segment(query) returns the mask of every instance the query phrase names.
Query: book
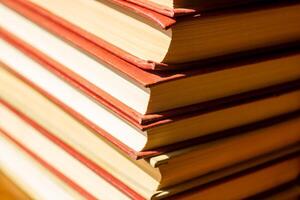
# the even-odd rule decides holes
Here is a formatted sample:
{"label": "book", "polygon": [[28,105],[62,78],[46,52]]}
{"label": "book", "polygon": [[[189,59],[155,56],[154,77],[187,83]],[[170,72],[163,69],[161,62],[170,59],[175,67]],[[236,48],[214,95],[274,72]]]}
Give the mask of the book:
{"label": "book", "polygon": [[285,84],[281,87],[277,86],[273,89],[267,88],[261,95],[257,94],[252,98],[247,98],[243,99],[238,103],[234,102],[227,105],[217,106],[207,110],[162,120],[151,124],[141,125],[133,122],[126,117],[122,118],[109,110],[100,102],[96,102],[88,96],[83,94],[71,85],[60,78],[61,74],[57,76],[46,69],[39,63],[26,56],[24,53],[3,40],[0,40],[1,47],[0,56],[1,61],[5,63],[4,67],[12,72],[60,106],[67,112],[76,118],[95,130],[101,135],[111,141],[122,149],[132,154],[138,154],[142,151],[152,150],[160,147],[211,134],[220,131],[252,123],[261,120],[299,110],[300,106],[299,95],[299,82]]}
{"label": "book", "polygon": [[[144,124],[164,118],[198,110],[209,105],[202,105],[207,102],[216,102],[231,101],[228,99],[237,99],[237,95],[282,83],[296,80],[300,78],[300,64],[299,48],[282,49],[249,59],[239,59],[234,63],[223,63],[217,66],[211,66],[197,70],[188,70],[177,72],[162,72],[152,73],[139,69],[134,66],[111,54],[72,32],[31,11],[18,10],[21,14],[48,29],[41,29],[34,23],[1,5],[1,26],[8,31],[1,30],[1,36],[15,46],[22,50],[29,56],[40,61],[50,69],[79,84],[78,88],[87,90],[96,100],[113,107],[114,111],[125,115],[137,123]],[[54,33],[64,40],[58,38],[46,31],[47,30]],[[81,51],[75,48],[71,44],[80,47]],[[255,79],[252,74],[256,74]]]}
{"label": "book", "polygon": [[[51,2],[39,0],[26,1],[22,0],[15,1],[7,0],[3,0],[2,3],[15,7],[22,6],[49,18],[59,24],[91,40],[95,43],[125,60],[145,69],[168,69],[180,66],[183,67],[185,62],[191,67],[190,62],[197,62],[196,66],[199,66],[199,61],[215,60],[216,57],[224,57],[238,53],[248,51],[292,43],[299,41],[299,29],[298,22],[300,15],[298,11],[300,5],[296,2],[288,3],[281,3],[251,8],[253,7],[249,6],[236,10],[231,10],[219,13],[211,13],[206,16],[196,16],[189,18],[176,19],[157,16],[151,14],[152,18],[145,18],[138,14],[108,2],[72,0],[62,2],[57,0]],[[97,20],[105,18],[107,20]]]}
{"label": "book", "polygon": [[[259,157],[226,169],[223,169],[218,172],[214,172],[205,176],[200,176],[197,180],[192,180],[181,185],[167,188],[156,191],[150,190],[146,193],[146,187],[143,191],[134,189],[120,180],[121,176],[115,176],[99,166],[93,165],[85,158],[67,145],[53,138],[49,140],[49,135],[41,128],[37,126],[33,126],[10,110],[5,108],[5,106],[1,106],[1,117],[5,117],[6,121],[1,121],[0,127],[1,131],[1,136],[7,138],[48,168],[57,176],[62,178],[66,182],[70,182],[78,188],[80,188],[81,193],[97,198],[111,196],[111,198],[119,197],[123,199],[131,198],[136,199],[141,199],[141,197],[148,199],[157,198],[164,198],[195,186],[195,182],[199,185],[210,184],[207,182],[216,181],[224,177],[229,177],[236,173],[240,173],[251,168],[277,159],[292,154],[299,151],[299,145],[291,146],[279,151],[274,152],[265,156],[261,155]],[[127,167],[127,178],[134,176]],[[139,177],[139,183],[142,184],[141,177]],[[100,185],[103,190],[98,190]],[[274,180],[274,184],[277,184]]]}
{"label": "book", "polygon": [[[10,132],[0,131],[1,137],[6,138],[28,154],[52,172],[58,178],[62,179],[63,183],[71,186],[73,190],[73,194],[67,196],[66,188],[63,187],[63,184],[52,184],[49,188],[39,182],[42,180],[50,182],[46,178],[47,174],[43,171],[40,175],[46,176],[44,179],[32,179],[36,182],[34,194],[40,191],[38,195],[44,198],[50,195],[53,196],[57,195],[69,199],[73,199],[74,193],[79,192],[82,197],[78,198],[79,195],[77,193],[77,199],[97,199],[107,197],[105,198],[118,199],[132,199],[109,183],[104,177],[95,175],[95,172],[88,168],[71,156],[49,141],[36,134],[28,129],[25,129],[26,133],[20,129],[21,125],[15,126],[15,130],[10,130]],[[33,169],[33,171],[29,171],[29,173],[19,172],[21,175],[21,181],[33,178],[23,178],[27,173],[27,176],[32,175],[39,175],[37,169]],[[17,165],[8,161],[3,164]],[[29,143],[34,144],[30,146],[25,146]],[[44,144],[43,148],[41,148],[40,144]],[[11,166],[7,167],[8,171],[11,167]],[[20,168],[15,167],[17,171]],[[3,140],[0,141],[4,144]],[[18,159],[21,156],[17,156]],[[101,175],[105,177],[105,174]]]}
{"label": "book", "polygon": [[[10,199],[20,199],[24,200],[37,199],[64,199],[68,200],[75,199],[83,199],[83,196],[79,195],[76,190],[47,170],[47,168],[40,163],[40,162],[47,166],[47,164],[41,161],[38,157],[34,157],[32,153],[31,157],[29,152],[25,152],[20,149],[12,142],[0,131],[0,151],[2,152],[0,155],[0,168],[3,172],[5,176],[9,177],[16,185],[22,189],[22,192],[17,192],[16,188],[11,189],[13,193],[13,197]],[[10,183],[10,187],[17,187],[11,183]],[[5,198],[2,196],[2,192],[0,197]],[[2,176],[1,181],[2,183]]]}
{"label": "book", "polygon": [[[200,12],[200,13],[212,10],[218,9],[222,9],[234,6],[240,5],[247,6],[248,3],[257,2],[254,0],[247,0],[243,1],[231,0],[225,0],[227,1],[221,0],[201,1],[197,1],[171,0],[164,1],[154,0],[145,0],[147,1],[139,0],[110,0],[113,2],[120,5],[132,10],[136,11],[137,9],[139,10],[143,9],[138,7],[134,5],[137,5],[149,9],[167,16],[173,17],[192,14]],[[256,1],[261,3],[263,1]]]}
{"label": "book", "polygon": [[0,172],[6,175],[32,199],[133,199],[137,200],[180,199],[269,199],[297,198],[299,191],[292,183],[297,183],[300,175],[300,54],[299,1],[235,0],[188,1],[184,0],[63,0],[0,0],[0,120],[0,144]]}
{"label": "book", "polygon": [[185,195],[184,194],[174,199],[185,199],[183,200],[198,199],[196,200],[217,199],[244,199],[250,197],[257,193],[262,192],[275,187],[294,180],[296,179],[295,177],[299,176],[299,157],[297,155],[289,159],[273,161],[273,163],[268,166],[260,167],[256,170],[250,169],[249,172],[236,177],[230,178],[226,180],[218,182],[214,185],[213,183],[207,187],[197,189],[193,192],[190,192]]}
{"label": "book", "polygon": [[[143,159],[135,160],[117,148],[83,124],[67,114],[56,105],[21,81],[4,70],[0,74],[1,89],[2,93],[1,98],[8,103],[2,102],[2,108],[11,115],[15,115],[20,118],[43,134],[47,138],[63,148],[66,151],[93,169],[103,168],[129,186],[144,195],[151,194],[151,191],[160,191],[164,189],[172,188],[173,184],[181,185],[171,191],[177,192],[181,188],[187,189],[196,185],[199,185],[199,181],[195,181],[187,186],[183,186],[185,181],[228,167],[264,154],[268,154],[274,151],[279,151],[290,146],[299,146],[300,139],[299,132],[299,113],[288,117],[274,119],[268,122],[264,122],[259,125],[253,125],[237,131],[231,130],[226,133],[220,133],[220,137],[209,139],[211,140],[199,140],[198,144],[190,142],[188,147],[183,148],[179,146],[177,150],[167,149],[155,152],[159,155],[149,155]],[[206,182],[214,178],[209,177],[205,179],[201,179],[200,183]],[[20,120],[11,123],[16,124],[21,123]],[[49,116],[55,116],[55,118],[49,118]],[[282,138],[282,132],[286,134]],[[40,112],[43,110],[47,110],[47,112]],[[216,155],[222,155],[222,157],[214,156]],[[120,169],[120,162],[123,167]],[[251,144],[255,142],[255,147]],[[2,118],[8,118],[3,115]],[[26,100],[22,97],[26,96]],[[1,126],[6,126],[5,123]],[[105,152],[105,154],[98,153]]]}

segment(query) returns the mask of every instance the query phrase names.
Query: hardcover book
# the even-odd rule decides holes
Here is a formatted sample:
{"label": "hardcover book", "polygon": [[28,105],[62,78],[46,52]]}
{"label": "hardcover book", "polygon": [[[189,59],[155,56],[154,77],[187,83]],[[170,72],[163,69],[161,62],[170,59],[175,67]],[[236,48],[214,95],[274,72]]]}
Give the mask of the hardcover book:
{"label": "hardcover book", "polygon": [[[103,168],[98,165],[96,165],[72,147],[58,139],[45,129],[31,122],[3,104],[0,105],[0,113],[1,117],[5,117],[6,121],[0,121],[0,132],[1,136],[9,140],[39,162],[73,188],[82,195],[90,199],[97,199],[104,197],[127,199],[160,199],[175,195],[185,190],[192,189],[179,195],[178,198],[188,197],[193,198],[205,197],[210,198],[216,193],[212,191],[225,191],[228,196],[236,181],[240,184],[246,184],[250,181],[257,181],[256,186],[250,191],[242,188],[236,195],[246,197],[295,179],[299,174],[299,160],[297,157],[288,155],[296,155],[299,150],[299,143],[281,150],[270,153],[265,156],[261,154],[256,158],[240,164],[217,171],[195,179],[191,179],[187,182],[180,185],[175,185],[157,190],[149,189],[150,185],[138,189],[119,180],[125,180],[135,175],[135,173],[126,168],[127,174],[116,176],[108,172],[109,167]],[[288,169],[290,173],[286,173],[279,178],[271,182],[267,181],[259,181],[262,174],[277,177],[272,173],[279,174]],[[252,172],[260,168],[260,164],[265,169],[264,164],[270,162],[274,164],[269,167],[257,174]],[[282,163],[275,160],[288,156]],[[141,184],[144,180],[139,177],[137,181]],[[102,153],[99,151],[94,153],[101,155]],[[48,195],[44,191],[43,195]],[[226,190],[220,189],[225,187]],[[98,189],[101,185],[101,190]],[[206,160],[207,163],[211,162]]]}
{"label": "hardcover book", "polygon": [[[289,83],[271,88],[266,88],[260,95],[257,93],[251,98],[247,98],[241,99],[238,104],[236,102],[210,108],[206,110],[162,120],[145,125],[140,125],[124,115],[118,115],[99,101],[95,101],[61,78],[63,74],[58,73],[54,74],[44,67],[46,63],[34,60],[29,57],[20,50],[14,47],[5,41],[0,39],[1,50],[0,53],[0,59],[5,63],[4,67],[26,82],[80,121],[82,121],[101,135],[130,154],[136,155],[141,155],[143,151],[148,151],[187,140],[210,135],[216,132],[252,123],[299,110],[299,82]],[[218,126],[214,126],[217,122]],[[261,109],[257,110],[258,106]]]}
{"label": "hardcover book", "polygon": [[170,17],[175,17],[185,15],[190,15],[196,13],[201,13],[206,12],[211,10],[222,9],[230,7],[239,5],[240,6],[246,6],[250,3],[257,2],[261,3],[265,1],[259,0],[246,0],[242,1],[234,0],[200,0],[202,1],[196,0],[167,0],[163,1],[157,0],[110,0],[115,3],[122,6],[132,10],[136,12],[142,12],[143,8],[146,8]]}
{"label": "hardcover book", "polygon": [[169,18],[163,15],[155,14],[140,15],[140,13],[130,11],[109,1],[79,0],[67,0],[63,1],[55,0],[48,1],[42,0],[1,0],[1,2],[13,8],[22,7],[32,12],[37,13],[91,41],[101,47],[129,62],[144,69],[170,69],[178,67],[199,67],[212,60],[219,59],[243,52],[292,43],[299,41],[300,29],[297,22],[300,20],[300,15],[298,11],[300,6],[299,2],[282,2],[258,6],[249,6],[239,9],[227,10],[223,12],[212,13],[181,18]]}
{"label": "hardcover book", "polygon": [[[282,83],[300,79],[300,59],[298,46],[281,49],[246,59],[240,58],[234,62],[223,63],[216,66],[211,66],[197,70],[187,70],[176,72],[160,72],[152,73],[139,69],[108,52],[69,30],[62,27],[48,19],[20,7],[18,11],[46,29],[41,28],[32,22],[4,6],[1,6],[1,26],[6,29],[0,30],[1,37],[20,49],[28,53],[27,55],[47,63],[48,68],[61,74],[67,79],[71,79],[81,86],[77,88],[88,90],[96,100],[110,106],[114,106],[113,110],[128,116],[138,123],[143,124],[163,118],[167,116],[172,116],[198,110],[208,105],[201,106],[202,103],[213,101],[228,101],[225,99],[237,95]],[[51,34],[45,30],[52,31],[55,35]],[[81,49],[74,48],[71,44],[75,45]]]}
{"label": "hardcover book", "polygon": [[[299,146],[299,112],[245,127],[220,133],[214,138],[189,141],[186,147],[178,145],[172,146],[168,149],[160,149],[148,153],[147,157],[142,159],[136,160],[126,154],[122,148],[114,146],[111,142],[117,142],[114,140],[108,141],[101,137],[98,132],[93,131],[90,127],[85,125],[84,121],[78,121],[66,113],[44,96],[33,89],[21,80],[14,76],[3,68],[0,75],[3,104],[3,108],[22,119],[45,135],[48,139],[61,146],[69,153],[95,170],[103,168],[130,187],[144,195],[153,195],[153,191],[169,190],[174,193],[214,180],[225,173],[206,176],[208,174],[253,158],[276,151],[280,151],[290,146]],[[184,181],[189,181],[189,185],[185,185]],[[286,137],[281,137],[284,131]],[[236,170],[229,170],[228,173],[231,173]],[[105,155],[98,152],[106,152]],[[47,112],[40,112],[43,110],[47,110]],[[124,167],[119,168],[120,164]],[[214,155],[223,155],[221,157]],[[48,117],[55,116],[55,118]]]}

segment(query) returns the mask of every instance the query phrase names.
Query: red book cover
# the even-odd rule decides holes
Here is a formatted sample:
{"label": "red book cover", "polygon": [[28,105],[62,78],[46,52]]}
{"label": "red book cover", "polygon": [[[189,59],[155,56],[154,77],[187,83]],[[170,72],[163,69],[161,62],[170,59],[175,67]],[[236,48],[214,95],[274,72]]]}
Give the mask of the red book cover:
{"label": "red book cover", "polygon": [[[0,28],[0,37],[7,41],[33,59],[41,64],[46,68],[61,77],[72,85],[82,90],[97,101],[106,106],[111,110],[136,126],[144,130],[153,126],[170,122],[176,120],[179,116],[192,113],[198,114],[205,110],[207,111],[211,108],[218,107],[218,105],[227,104],[233,101],[237,102],[239,100],[250,98],[266,91],[273,91],[268,88],[262,91],[259,90],[223,98],[203,103],[196,104],[158,113],[153,113],[144,115],[134,110],[102,90],[90,82],[61,64],[57,62],[12,34]],[[111,66],[117,69],[120,73],[124,74],[139,84],[146,88],[152,85],[160,84],[165,82],[183,78],[199,74],[204,74],[220,70],[239,66],[239,64],[235,64],[225,65],[198,70],[186,71],[181,71],[177,73],[164,72],[152,73],[142,70],[104,50],[96,47],[94,48],[88,41],[81,37],[77,37],[70,32],[68,32],[50,21],[42,21],[42,18],[36,18],[51,27],[58,32],[64,32],[68,36],[70,40],[77,41],[81,44],[87,46],[86,50],[92,53],[95,53]],[[268,59],[276,58],[277,55],[266,56]],[[286,53],[289,54],[298,54],[298,50]],[[279,57],[283,55],[280,53]],[[266,58],[262,58],[263,61]]]}
{"label": "red book cover", "polygon": [[[0,64],[8,71],[14,75],[39,92],[72,116],[73,117],[84,124],[92,130],[94,131],[107,141],[115,146],[123,152],[128,155],[134,159],[139,159],[156,155],[171,151],[175,149],[185,148],[185,147],[198,144],[209,138],[197,138],[190,140],[185,141],[151,150],[137,151],[129,147],[94,123],[70,107],[59,100],[55,97],[44,90],[31,81],[4,64],[2,63]],[[282,86],[281,91],[276,88],[272,88],[276,91],[274,94],[275,96],[289,91],[295,89],[295,86],[299,87],[300,85],[288,84]],[[168,123],[172,121],[172,119],[168,119],[166,120],[162,120],[151,125],[143,126],[140,125],[136,127],[141,129],[146,128],[148,126],[158,126],[159,124]],[[266,94],[262,93],[260,97],[264,97]],[[253,99],[244,99],[248,101],[253,101]],[[58,76],[63,77],[63,73],[62,75],[57,74]],[[3,105],[5,102],[0,99]],[[181,117],[175,119],[179,120]]]}
{"label": "red book cover", "polygon": [[[47,26],[47,22],[46,23],[42,22],[46,19],[46,20],[50,22],[58,24],[62,28],[64,28],[81,37],[92,42],[97,46],[105,49],[128,62],[133,63],[137,66],[144,69],[151,69],[164,68],[162,64],[143,60],[131,55],[120,49],[108,43],[100,38],[95,36],[80,28],[71,24],[65,20],[38,6],[34,4],[29,1],[23,0],[1,0],[1,4],[2,3],[14,9],[23,15],[30,18],[30,19],[34,18],[38,21],[32,20],[42,24]],[[152,20],[153,22],[157,24],[163,28],[167,28],[176,23],[175,19],[165,16],[153,11],[140,7],[137,9],[133,5],[132,9],[134,9],[138,14],[142,14],[142,16]],[[39,15],[42,16],[44,19],[40,18],[35,18]],[[123,2],[127,5],[129,3]],[[67,38],[70,39],[68,35]]]}
{"label": "red book cover", "polygon": [[[141,12],[143,8],[165,15],[169,17],[173,17],[185,15],[193,14],[197,12],[199,10],[205,10],[209,8],[204,6],[204,7],[199,6],[200,8],[195,7],[193,8],[171,8],[161,5],[149,1],[137,0],[110,0],[113,2],[119,5],[120,5],[137,12]],[[221,3],[215,3],[218,4],[214,6],[218,7]]]}
{"label": "red book cover", "polygon": [[1,129],[0,130],[0,134],[6,137],[7,138],[25,152],[35,160],[38,162],[45,168],[68,185],[76,191],[86,199],[95,200],[97,199],[87,191],[78,185],[78,184],[71,180],[55,168],[50,164],[46,162],[40,157],[20,143],[15,139],[12,137],[5,131]]}
{"label": "red book cover", "polygon": [[[139,200],[144,199],[143,197],[138,194],[118,179],[113,176],[105,170],[90,160],[85,157],[70,146],[59,139],[38,124],[33,121],[29,118],[21,113],[5,102],[0,99],[0,103],[8,108],[17,115],[23,120],[37,130],[41,134],[63,149],[75,158],[84,164],[98,175],[103,178],[112,185],[117,188],[125,194],[131,198]],[[0,133],[10,139],[14,143],[40,163],[46,168],[73,188],[77,191],[84,197],[88,199],[97,199],[94,197],[85,190],[78,185],[63,174],[50,165],[52,163],[46,163],[42,158],[38,157],[35,153],[31,151],[7,133],[4,130],[0,129]]]}
{"label": "red book cover", "polygon": [[[299,88],[299,81],[285,85],[266,88],[262,90],[253,91],[242,95],[238,95],[223,99],[206,103],[198,104],[161,113],[157,113],[145,115],[138,113],[100,89],[81,77],[34,48],[0,28],[0,37],[7,41],[44,67],[87,95],[106,107],[120,117],[134,126],[143,131],[161,125],[167,124],[181,119],[195,116],[218,109],[225,108],[234,104],[239,100],[239,104],[257,100],[268,96],[281,94]],[[177,73],[164,72],[150,73],[136,67],[93,43],[89,40],[77,34],[53,21],[38,14],[14,1],[6,0],[4,2],[35,22],[42,25],[53,32],[75,43],[97,57],[100,58],[109,65],[114,67],[117,70],[133,79],[140,84],[146,86],[189,76],[200,73],[208,73],[212,70],[217,70],[213,68]],[[158,154],[165,151],[171,147],[157,149],[152,151],[136,152],[126,146],[118,140],[85,118],[77,112],[55,98],[43,90],[26,78],[14,72],[14,74],[38,91],[61,107],[77,119],[83,122],[93,129],[103,137],[114,144],[128,154],[136,158]],[[188,142],[183,142],[178,146],[186,146]],[[221,68],[228,67],[235,67],[233,66],[224,66]]]}
{"label": "red book cover", "polygon": [[[41,26],[61,37],[64,39],[73,43],[77,46],[87,51],[93,55],[100,58],[108,55],[103,55],[103,52],[99,52],[99,47],[122,59],[140,68],[148,70],[164,70],[187,67],[208,65],[217,61],[221,62],[238,55],[219,56],[218,59],[205,59],[201,61],[182,63],[178,65],[174,64],[159,63],[148,60],[144,60],[126,52],[81,28],[72,24],[37,5],[29,1],[23,0],[1,0],[2,3],[15,10]],[[132,10],[139,15],[149,20],[163,29],[167,29],[172,27],[179,21],[188,19],[189,17],[172,18],[151,10],[145,8],[137,4],[138,1],[134,3],[120,0],[110,0],[113,2],[127,9]],[[167,76],[167,78],[163,78],[153,75],[155,76],[147,76],[143,81],[153,81],[147,84],[151,84],[169,80],[171,78],[178,78],[184,76],[184,75]],[[269,48],[275,48],[273,47],[264,47],[259,51],[264,51]],[[255,54],[259,50],[257,49],[252,52],[246,52],[249,54]],[[203,17],[203,15],[196,14],[198,15],[190,16],[194,18],[199,17]],[[265,5],[260,7],[262,9],[266,6],[271,6],[269,5]],[[208,15],[213,15],[216,13],[213,12]],[[253,10],[253,6],[248,10]],[[57,24],[55,28],[53,24]],[[63,32],[62,29],[66,29]]]}
{"label": "red book cover", "polygon": [[[8,33],[2,30],[0,33],[0,37],[9,42],[42,66],[67,82],[106,107],[124,120],[141,130],[146,130],[160,125],[169,123],[186,118],[195,116],[237,104],[236,101],[238,99],[240,104],[253,101],[267,97],[270,95],[279,95],[299,88],[299,81],[278,86],[271,87],[261,90],[250,92],[243,95],[239,95],[232,97],[226,99],[225,103],[221,101],[214,102],[210,102],[203,104],[191,106],[186,108],[178,114],[176,110],[161,114],[146,116],[142,116],[138,113],[135,112],[127,106],[112,97],[106,93],[98,89],[91,86],[88,82],[83,80],[78,76],[45,55]],[[44,90],[27,78],[14,71],[7,65],[6,69],[48,98],[74,117],[85,124],[127,154],[135,158],[139,158],[149,156],[160,154],[175,148],[181,148],[193,144],[189,141],[153,150],[137,152],[125,145],[95,124],[81,115],[75,110],[71,108]],[[145,119],[146,124],[141,124],[141,119]],[[194,139],[194,142],[199,141]]]}
{"label": "red book cover", "polygon": [[176,17],[186,15],[190,15],[192,14],[206,12],[212,10],[220,9],[228,7],[235,6],[248,3],[258,1],[256,0],[246,0],[242,1],[234,0],[220,0],[200,1],[196,4],[198,5],[189,5],[189,1],[188,1],[184,4],[187,6],[176,7],[176,2],[178,2],[178,0],[174,0],[174,7],[169,7],[161,5],[158,4],[150,1],[140,0],[109,0],[117,4],[123,6],[136,12],[142,12],[142,8],[145,8],[150,10],[173,18]]}
{"label": "red book cover", "polygon": [[[140,200],[144,199],[144,198],[108,172],[73,148],[69,145],[62,141],[58,138],[31,119],[11,106],[11,105],[0,99],[0,104],[4,105],[7,108],[15,114],[21,119],[28,124],[38,131],[38,133],[42,135],[48,139],[61,148],[90,169],[109,183],[129,197],[133,199]],[[214,181],[210,183],[204,185],[200,185],[187,191],[177,194],[169,198],[173,199],[183,199],[187,197],[193,197],[206,192],[206,190],[217,189],[221,187],[229,185],[232,190],[231,184],[232,182],[241,181],[244,183],[243,179],[247,178],[260,171],[276,165],[279,163],[291,160],[299,159],[298,150],[294,149],[294,150],[284,154],[285,155],[277,156],[274,160],[270,160],[262,162],[256,162],[257,166],[250,168],[245,169],[239,172]],[[22,144],[16,139],[7,132],[1,129],[0,130],[0,134],[6,137],[52,173],[63,181],[80,194],[87,199],[97,199],[82,187],[81,187],[75,182],[71,180],[42,158],[38,156],[26,146]],[[296,172],[299,176],[299,170],[292,172],[293,176],[289,176],[287,181],[291,181],[295,178],[294,175]],[[281,183],[273,182],[272,184],[277,184],[276,186]],[[259,188],[265,190],[271,188]],[[263,170],[260,174],[264,174]]]}

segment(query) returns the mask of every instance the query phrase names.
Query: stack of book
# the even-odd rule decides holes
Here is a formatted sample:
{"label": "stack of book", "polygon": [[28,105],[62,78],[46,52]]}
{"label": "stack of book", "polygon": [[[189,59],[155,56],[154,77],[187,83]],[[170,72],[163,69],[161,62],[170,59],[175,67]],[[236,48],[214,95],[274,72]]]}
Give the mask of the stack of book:
{"label": "stack of book", "polygon": [[242,199],[264,194],[270,190],[295,181],[300,173],[300,1],[209,0],[205,1],[176,0],[0,0],[0,169],[34,199],[206,199]]}

